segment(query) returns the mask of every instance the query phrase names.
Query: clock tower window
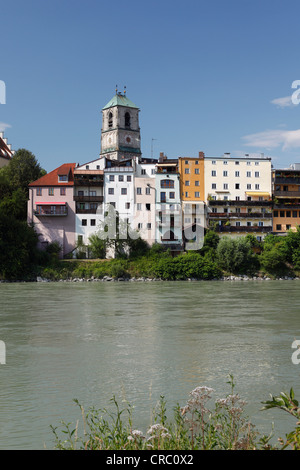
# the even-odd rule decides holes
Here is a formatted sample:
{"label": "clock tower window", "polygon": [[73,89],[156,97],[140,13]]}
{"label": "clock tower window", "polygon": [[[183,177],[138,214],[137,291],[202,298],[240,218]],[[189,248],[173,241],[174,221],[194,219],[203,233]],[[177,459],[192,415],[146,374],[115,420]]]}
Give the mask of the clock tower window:
{"label": "clock tower window", "polygon": [[130,128],[130,116],[129,112],[126,112],[125,115],[125,127]]}
{"label": "clock tower window", "polygon": [[111,128],[113,127],[113,114],[110,112],[108,116],[108,127]]}

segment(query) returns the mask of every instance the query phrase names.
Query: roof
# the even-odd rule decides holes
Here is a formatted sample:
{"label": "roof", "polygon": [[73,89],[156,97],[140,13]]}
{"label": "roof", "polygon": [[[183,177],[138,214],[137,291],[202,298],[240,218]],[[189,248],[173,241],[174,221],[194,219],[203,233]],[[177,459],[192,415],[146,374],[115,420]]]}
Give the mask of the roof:
{"label": "roof", "polygon": [[[33,182],[28,185],[31,186],[73,186],[74,182],[74,177],[73,179],[74,172],[75,166],[76,168],[76,163],[66,163],[45,175]],[[64,182],[58,182],[58,176],[63,176],[68,174],[68,181]]]}
{"label": "roof", "polygon": [[0,135],[0,157],[2,157],[7,159],[11,159],[13,155],[13,153],[8,145],[7,146],[6,139],[3,139]]}
{"label": "roof", "polygon": [[132,101],[128,99],[126,95],[122,95],[121,93],[116,93],[116,94],[103,108],[103,110],[106,109],[116,106],[121,106],[128,107],[132,108],[139,109]]}

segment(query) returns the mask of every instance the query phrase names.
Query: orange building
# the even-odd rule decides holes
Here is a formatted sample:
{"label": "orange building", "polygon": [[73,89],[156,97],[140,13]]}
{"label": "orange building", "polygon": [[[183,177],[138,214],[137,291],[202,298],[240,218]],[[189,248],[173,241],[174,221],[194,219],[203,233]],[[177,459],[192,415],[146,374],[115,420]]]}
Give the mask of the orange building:
{"label": "orange building", "polygon": [[180,157],[178,161],[180,180],[180,192],[182,204],[182,209],[183,225],[186,234],[191,229],[194,233],[197,227],[206,227],[205,205],[204,168],[204,152],[200,152],[198,157]]}
{"label": "orange building", "polygon": [[195,203],[200,202],[205,200],[204,175],[204,153],[199,151],[199,158],[183,157],[179,157],[179,164],[180,182],[181,200],[184,202],[188,202]]}

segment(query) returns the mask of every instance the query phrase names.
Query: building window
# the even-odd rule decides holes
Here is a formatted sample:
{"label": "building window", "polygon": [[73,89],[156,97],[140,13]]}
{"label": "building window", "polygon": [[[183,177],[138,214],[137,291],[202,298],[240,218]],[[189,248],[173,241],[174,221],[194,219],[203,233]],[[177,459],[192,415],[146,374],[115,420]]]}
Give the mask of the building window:
{"label": "building window", "polygon": [[223,184],[223,189],[226,190],[228,190],[228,184],[226,183]]}
{"label": "building window", "polygon": [[188,160],[185,160],[185,164],[188,164],[189,163]]}
{"label": "building window", "polygon": [[146,170],[145,169],[141,169],[141,173],[142,175],[146,175]]}
{"label": "building window", "polygon": [[286,217],[291,217],[291,211],[286,211]]}
{"label": "building window", "polygon": [[255,162],[255,165],[259,165],[259,162]]}
{"label": "building window", "polygon": [[197,179],[195,182],[195,186],[200,186],[200,183]]}
{"label": "building window", "polygon": [[119,175],[118,180],[120,181],[118,182],[123,182],[124,180],[124,175]]}
{"label": "building window", "polygon": [[255,184],[255,190],[259,190],[260,189],[260,185],[259,184]]}
{"label": "building window", "polygon": [[188,180],[185,181],[185,186],[190,186],[190,181]]}
{"label": "building window", "polygon": [[150,187],[146,187],[145,193],[146,195],[150,195],[151,194]]}
{"label": "building window", "polygon": [[195,198],[199,198],[200,196],[200,192],[196,191],[198,192],[195,192]]}
{"label": "building window", "polygon": [[187,192],[185,192],[185,197],[188,198],[189,197],[189,193]]}
{"label": "building window", "polygon": [[116,204],[115,202],[110,201],[110,205],[114,208],[115,208]]}
{"label": "building window", "polygon": [[259,172],[255,172],[255,177],[259,177],[260,175],[260,173]]}
{"label": "building window", "polygon": [[82,219],[82,226],[87,226],[87,219]]}
{"label": "building window", "polygon": [[90,221],[90,225],[93,226],[97,225],[96,224],[96,219],[91,219]]}
{"label": "building window", "polygon": [[197,159],[195,162],[195,163],[197,166],[199,162],[198,161]]}
{"label": "building window", "polygon": [[151,223],[147,223],[147,229],[150,230],[151,230]]}
{"label": "building window", "polygon": [[161,180],[161,184],[160,187],[163,188],[174,188],[174,180],[167,179],[165,180]]}
{"label": "building window", "polygon": [[273,214],[274,217],[278,217],[278,210],[275,210]]}
{"label": "building window", "polygon": [[277,224],[276,226],[276,230],[281,230],[282,228],[281,224]]}
{"label": "building window", "polygon": [[235,172],[235,177],[239,177],[240,176],[240,172],[238,171]]}
{"label": "building window", "polygon": [[228,171],[223,171],[223,177],[227,177],[228,175]]}
{"label": "building window", "polygon": [[214,161],[213,159],[212,164],[215,165],[216,163],[215,159]]}
{"label": "building window", "polygon": [[36,196],[42,196],[42,188],[36,188]]}
{"label": "building window", "polygon": [[189,168],[185,168],[185,174],[189,174],[190,172]]}
{"label": "building window", "polygon": [[114,188],[108,188],[108,194],[110,195],[114,195]]}
{"label": "building window", "polygon": [[235,161],[235,165],[239,165],[240,162],[239,161]]}
{"label": "building window", "polygon": [[250,166],[251,164],[251,162],[249,161],[247,161],[247,165]]}
{"label": "building window", "polygon": [[127,195],[127,188],[121,188],[121,195]]}
{"label": "building window", "polygon": [[225,159],[223,162],[224,165],[227,165],[228,163],[227,159],[226,161]]}
{"label": "building window", "polygon": [[289,224],[286,225],[286,230],[290,230],[291,229],[291,225]]}
{"label": "building window", "polygon": [[251,177],[251,171],[247,171],[246,175],[248,176],[246,177]]}
{"label": "building window", "polygon": [[125,115],[125,127],[130,128],[130,116],[129,112],[126,112]]}
{"label": "building window", "polygon": [[131,175],[127,175],[127,182],[131,182]]}
{"label": "building window", "polygon": [[137,209],[139,212],[142,208],[142,204],[141,203],[137,203]]}
{"label": "building window", "polygon": [[137,187],[137,195],[141,195],[142,193],[142,188],[141,187]]}
{"label": "building window", "polygon": [[113,182],[114,180],[114,175],[109,175],[109,181]]}
{"label": "building window", "polygon": [[237,226],[235,227],[240,227],[241,225],[242,224],[238,221],[238,223],[237,221],[235,225]]}
{"label": "building window", "polygon": [[67,182],[68,180],[68,176],[66,175],[59,175],[58,177],[58,181],[61,182]]}
{"label": "building window", "polygon": [[195,174],[199,174],[199,168],[195,168]]}
{"label": "building window", "polygon": [[211,173],[211,175],[212,177],[216,177],[216,172],[214,169]]}
{"label": "building window", "polygon": [[175,199],[175,192],[170,192],[169,195],[170,200],[171,199]]}
{"label": "building window", "polygon": [[217,186],[216,183],[212,183],[212,189],[216,189]]}
{"label": "building window", "polygon": [[258,225],[259,227],[263,227],[263,222],[261,221],[259,221]]}
{"label": "building window", "polygon": [[48,194],[49,196],[53,196],[54,194],[54,189],[55,188],[52,187],[48,188]]}
{"label": "building window", "polygon": [[280,216],[282,219],[285,215],[285,211],[280,211]]}
{"label": "building window", "polygon": [[293,214],[293,218],[297,218],[297,211],[293,211],[292,214]]}
{"label": "building window", "polygon": [[235,184],[235,189],[240,189],[240,184]]}
{"label": "building window", "polygon": [[125,204],[125,209],[130,209],[130,204],[131,203],[127,202]]}
{"label": "building window", "polygon": [[250,227],[251,227],[251,222],[247,222],[247,226]]}
{"label": "building window", "polygon": [[162,203],[166,202],[166,193],[165,192],[161,192],[160,195],[160,202],[164,202]]}
{"label": "building window", "polygon": [[113,127],[113,114],[110,112],[108,116],[108,127],[111,128]]}
{"label": "building window", "polygon": [[65,196],[66,194],[66,188],[65,187],[61,187],[60,190],[60,194],[61,196]]}
{"label": "building window", "polygon": [[138,223],[138,229],[142,229],[143,225],[142,223]]}
{"label": "building window", "polygon": [[150,211],[151,209],[151,204],[150,203],[146,203],[145,206],[147,211]]}

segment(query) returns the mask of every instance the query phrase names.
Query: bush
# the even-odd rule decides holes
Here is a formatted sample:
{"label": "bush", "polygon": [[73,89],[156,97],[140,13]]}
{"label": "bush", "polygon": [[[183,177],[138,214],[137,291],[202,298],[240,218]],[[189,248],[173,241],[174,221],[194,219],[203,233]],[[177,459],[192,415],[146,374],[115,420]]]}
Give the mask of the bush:
{"label": "bush", "polygon": [[252,271],[257,262],[255,257],[252,251],[250,241],[244,237],[233,238],[224,236],[221,239],[217,247],[217,260],[219,267],[223,269],[228,272],[238,274],[246,273]]}

